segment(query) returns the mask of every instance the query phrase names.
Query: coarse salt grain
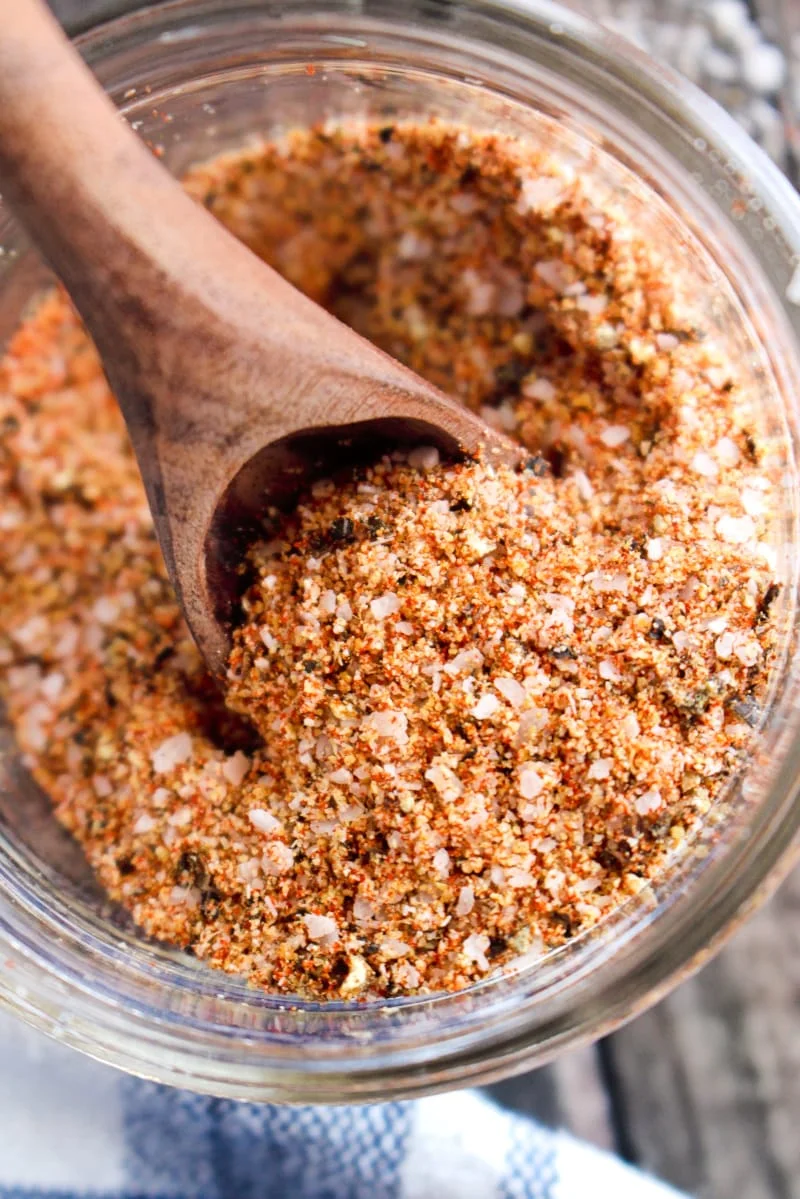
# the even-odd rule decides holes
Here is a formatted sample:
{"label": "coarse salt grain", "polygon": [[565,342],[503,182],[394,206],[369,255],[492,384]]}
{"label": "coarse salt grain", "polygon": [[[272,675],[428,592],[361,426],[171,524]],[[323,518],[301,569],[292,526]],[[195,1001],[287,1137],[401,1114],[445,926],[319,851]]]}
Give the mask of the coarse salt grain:
{"label": "coarse salt grain", "polygon": [[661,538],[649,538],[646,543],[646,551],[648,560],[653,561],[659,561],[663,559],[664,553],[664,540]]}
{"label": "coarse salt grain", "polygon": [[370,609],[374,617],[379,620],[384,620],[398,611],[402,607],[402,602],[397,594],[391,593],[387,593],[370,601]]}
{"label": "coarse salt grain", "polygon": [[600,439],[607,448],[617,448],[624,444],[630,437],[630,430],[627,426],[619,425],[611,425],[601,432]]}
{"label": "coarse salt grain", "polygon": [[445,763],[435,761],[426,772],[424,777],[431,782],[438,793],[447,801],[452,801],[460,797],[463,793],[463,787],[455,771]]}
{"label": "coarse salt grain", "polygon": [[634,799],[634,806],[637,812],[641,815],[646,815],[653,811],[657,810],[663,802],[660,790],[657,788],[651,788],[638,797]]}
{"label": "coarse salt grain", "polygon": [[470,711],[470,715],[477,720],[481,720],[486,719],[495,714],[500,709],[500,704],[496,697],[489,693],[482,695]]}
{"label": "coarse salt grain", "polygon": [[544,783],[541,774],[537,768],[530,764],[525,764],[520,768],[519,775],[519,789],[520,793],[524,799],[534,799],[544,790]]}
{"label": "coarse salt grain", "polygon": [[92,784],[96,795],[100,798],[108,798],[113,792],[113,787],[110,781],[106,776],[98,775],[94,775],[92,779]]}
{"label": "coarse salt grain", "polygon": [[260,630],[260,637],[262,642],[269,652],[274,652],[278,647],[278,641],[267,627]]}
{"label": "coarse salt grain", "polygon": [[735,517],[726,515],[718,519],[715,527],[718,535],[726,542],[730,544],[742,544],[753,539],[756,535],[755,524],[750,516]]}
{"label": "coarse salt grain", "polygon": [[273,841],[266,849],[262,857],[262,867],[265,874],[272,876],[278,876],[290,870],[294,864],[294,855],[290,847],[281,841]]}
{"label": "coarse salt grain", "polygon": [[441,878],[446,879],[449,875],[451,867],[450,854],[443,848],[438,850],[434,853],[432,861],[434,870]]}
{"label": "coarse salt grain", "polygon": [[716,462],[708,452],[700,450],[696,452],[691,461],[691,470],[702,477],[711,479],[716,478],[719,473],[719,468]]}
{"label": "coarse salt grain", "polygon": [[471,648],[458,653],[448,662],[443,667],[444,672],[450,675],[455,676],[463,672],[470,673],[481,669],[484,660],[482,652],[476,648]]}
{"label": "coarse salt grain", "polygon": [[458,916],[465,916],[470,914],[474,907],[475,901],[473,886],[466,885],[460,888],[457,902],[455,908],[455,914]]}
{"label": "coarse salt grain", "polygon": [[243,781],[250,768],[251,762],[249,758],[241,751],[237,751],[234,755],[226,759],[222,766],[222,773],[226,780],[235,786],[239,786]]}
{"label": "coarse salt grain", "polygon": [[310,939],[319,941],[328,938],[335,938],[338,934],[338,926],[335,920],[330,917],[314,914],[307,914],[302,917],[305,926]]}
{"label": "coarse salt grain", "polygon": [[621,680],[622,676],[615,663],[609,659],[603,659],[598,666],[598,672],[600,677],[606,681],[617,682]]}
{"label": "coarse salt grain", "polygon": [[189,761],[192,756],[193,750],[192,738],[188,732],[181,732],[163,741],[151,754],[152,769],[157,773],[165,773]]}
{"label": "coarse salt grain", "polygon": [[371,732],[380,737],[394,741],[401,745],[407,744],[408,738],[408,719],[403,712],[387,709],[367,715],[361,722],[361,727],[367,732]]}
{"label": "coarse salt grain", "polygon": [[633,713],[629,713],[621,720],[621,730],[628,739],[632,739],[636,737],[640,734],[640,724],[637,716]]}
{"label": "coarse salt grain", "polygon": [[523,686],[514,679],[507,676],[500,676],[494,680],[494,685],[497,690],[513,707],[518,708],[525,702],[526,696],[526,692]]}
{"label": "coarse salt grain", "polygon": [[282,827],[281,822],[270,812],[262,808],[251,808],[248,813],[248,817],[251,823],[257,831],[266,834],[270,834],[277,831]]}
{"label": "coarse salt grain", "polygon": [[432,446],[420,446],[411,450],[408,455],[408,463],[410,467],[424,471],[430,471],[435,469],[439,465],[440,457],[438,449]]}
{"label": "coarse salt grain", "polygon": [[489,964],[486,953],[490,946],[491,942],[490,937],[484,934],[473,934],[466,937],[463,943],[463,952],[468,961],[475,962],[481,970],[489,970]]}
{"label": "coarse salt grain", "polygon": [[555,387],[552,382],[544,378],[538,377],[529,377],[524,380],[521,389],[523,395],[529,398],[542,401],[548,403],[555,399],[557,393]]}
{"label": "coarse salt grain", "polygon": [[587,778],[592,781],[602,781],[606,779],[610,776],[613,763],[613,759],[607,758],[600,758],[592,762],[587,773]]}
{"label": "coarse salt grain", "polygon": [[131,831],[136,835],[146,834],[156,828],[157,822],[151,815],[144,813],[137,818],[134,823]]}

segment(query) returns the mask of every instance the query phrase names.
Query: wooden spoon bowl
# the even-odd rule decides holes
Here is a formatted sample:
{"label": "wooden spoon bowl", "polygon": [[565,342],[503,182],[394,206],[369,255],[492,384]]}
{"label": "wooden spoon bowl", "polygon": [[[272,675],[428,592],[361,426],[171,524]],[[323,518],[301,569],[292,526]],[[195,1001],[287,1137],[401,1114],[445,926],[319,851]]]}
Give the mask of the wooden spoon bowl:
{"label": "wooden spoon bowl", "polygon": [[193,634],[213,673],[224,673],[230,645],[230,629],[245,542],[256,533],[269,506],[286,506],[311,475],[330,472],[350,459],[400,444],[433,443],[445,454],[481,454],[491,460],[514,461],[520,452],[484,423],[310,301],[237,241],[180,187],[119,116],[40,0],[0,0],[0,191],[64,284],[95,342],[125,418],[142,475],[166,566]]}

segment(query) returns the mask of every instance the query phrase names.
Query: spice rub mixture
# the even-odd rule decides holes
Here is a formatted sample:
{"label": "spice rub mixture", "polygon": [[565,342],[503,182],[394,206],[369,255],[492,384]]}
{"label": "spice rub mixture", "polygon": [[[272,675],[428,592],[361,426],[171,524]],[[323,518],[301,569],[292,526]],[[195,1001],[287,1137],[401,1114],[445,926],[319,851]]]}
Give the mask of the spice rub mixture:
{"label": "spice rub mixture", "polygon": [[206,675],[168,585],[132,452],[94,351],[64,296],[52,292],[16,334],[0,367],[0,690],[27,762],[111,895],[127,906],[142,929],[271,991],[337,999],[461,988],[525,953],[539,954],[587,929],[663,870],[742,762],[767,689],[779,582],[770,537],[777,472],[749,390],[690,302],[667,249],[639,234],[605,191],[547,151],[437,124],[304,131],[193,170],[186,186],[238,235],[312,297],[520,440],[531,453],[524,471],[494,470],[482,463],[443,464],[428,446],[381,461],[337,482],[321,480],[250,559],[255,574],[231,655],[226,705]]}

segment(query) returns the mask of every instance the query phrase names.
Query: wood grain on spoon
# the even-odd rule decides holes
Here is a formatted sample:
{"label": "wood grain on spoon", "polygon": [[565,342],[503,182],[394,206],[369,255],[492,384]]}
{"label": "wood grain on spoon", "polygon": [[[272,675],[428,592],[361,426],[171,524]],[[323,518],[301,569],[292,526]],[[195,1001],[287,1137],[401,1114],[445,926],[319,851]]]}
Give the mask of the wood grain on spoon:
{"label": "wood grain on spoon", "polygon": [[122,409],[143,478],[166,565],[193,634],[212,671],[223,672],[229,647],[229,618],[236,585],[235,558],[252,523],[271,504],[289,500],[310,470],[321,472],[357,447],[427,441],[447,453],[480,451],[497,460],[516,461],[518,450],[474,416],[310,301],[267,266],[186,195],[115,110],[40,0],[0,0],[0,191],[67,288],[100,353],[110,383]]}

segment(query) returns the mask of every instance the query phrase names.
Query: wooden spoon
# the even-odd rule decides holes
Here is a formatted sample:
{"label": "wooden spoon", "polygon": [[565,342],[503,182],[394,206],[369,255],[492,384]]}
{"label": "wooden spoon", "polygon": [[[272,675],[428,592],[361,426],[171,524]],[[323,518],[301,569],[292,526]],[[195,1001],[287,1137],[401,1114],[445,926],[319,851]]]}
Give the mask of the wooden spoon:
{"label": "wooden spoon", "polygon": [[139,464],[167,569],[193,634],[212,671],[223,674],[230,646],[230,625],[243,546],[269,505],[286,505],[312,471],[321,474],[368,446],[374,453],[393,443],[431,443],[447,454],[480,452],[491,460],[517,461],[517,449],[478,419],[310,301],[252,254],[182,190],[115,110],[40,0],[0,0],[0,191],[65,285],[100,352],[110,385],[120,403]]}

